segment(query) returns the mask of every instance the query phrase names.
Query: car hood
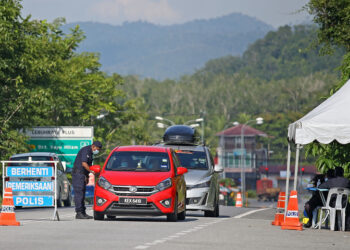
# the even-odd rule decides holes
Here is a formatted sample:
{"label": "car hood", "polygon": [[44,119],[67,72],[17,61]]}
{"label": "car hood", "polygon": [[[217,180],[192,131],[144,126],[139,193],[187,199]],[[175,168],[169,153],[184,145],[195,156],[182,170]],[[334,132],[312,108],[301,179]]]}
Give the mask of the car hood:
{"label": "car hood", "polygon": [[188,169],[188,172],[184,175],[187,187],[188,186],[190,186],[198,184],[198,183],[205,182],[211,174],[208,170],[198,170]]}
{"label": "car hood", "polygon": [[139,186],[154,186],[158,184],[162,181],[172,176],[170,172],[134,172],[126,171],[128,172],[118,171],[105,171],[100,175],[105,178],[113,185]]}

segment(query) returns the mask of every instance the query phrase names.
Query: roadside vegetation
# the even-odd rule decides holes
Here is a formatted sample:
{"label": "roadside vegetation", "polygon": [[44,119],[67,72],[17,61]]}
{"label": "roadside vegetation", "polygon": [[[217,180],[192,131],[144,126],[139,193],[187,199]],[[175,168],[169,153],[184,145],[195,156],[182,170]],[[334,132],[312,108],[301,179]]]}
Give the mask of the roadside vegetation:
{"label": "roadside vegetation", "polygon": [[[269,134],[269,138],[261,138],[258,147],[269,145],[270,161],[280,165],[286,162],[287,132],[288,125],[312,109],[337,90],[350,76],[350,2],[345,0],[333,0],[327,1],[311,0],[305,9],[311,13],[317,26],[310,25],[284,26],[275,31],[270,32],[263,38],[252,44],[241,57],[229,56],[208,61],[205,66],[191,75],[186,75],[177,80],[167,79],[161,82],[151,78],[144,79],[133,75],[122,77],[116,73],[109,75],[101,71],[98,53],[77,53],[77,49],[84,38],[84,33],[78,26],[67,32],[62,32],[63,19],[58,19],[52,23],[36,20],[21,15],[21,0],[0,0],[0,103],[0,157],[5,160],[12,154],[27,151],[26,138],[20,130],[36,126],[93,126],[96,139],[103,141],[105,146],[99,161],[103,161],[110,149],[118,145],[133,144],[151,144],[160,140],[165,129],[158,129],[154,117],[160,115],[179,124],[201,117],[205,119],[205,139],[214,152],[218,142],[217,133],[234,121],[245,122],[258,116],[264,117],[264,124],[258,127],[251,125]],[[317,167],[322,171],[342,165],[349,176],[349,146],[335,143],[326,146],[315,143],[307,147],[307,155],[317,157]],[[302,157],[302,163],[313,162],[312,158]]]}

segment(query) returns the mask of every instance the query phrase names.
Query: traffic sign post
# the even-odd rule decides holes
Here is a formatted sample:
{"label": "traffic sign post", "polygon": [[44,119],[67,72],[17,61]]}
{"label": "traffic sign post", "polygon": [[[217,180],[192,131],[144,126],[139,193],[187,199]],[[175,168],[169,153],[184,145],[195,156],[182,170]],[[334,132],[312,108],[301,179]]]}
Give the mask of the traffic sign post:
{"label": "traffic sign post", "polygon": [[[57,217],[58,222],[60,220],[57,208],[57,167],[58,161],[32,161],[30,156],[28,161],[1,161],[3,174],[3,196],[6,188],[12,188],[13,193],[14,205],[17,206],[44,207],[54,207],[53,221]],[[44,166],[47,164],[53,164],[53,166]],[[32,166],[37,165],[39,166]]]}
{"label": "traffic sign post", "polygon": [[66,167],[72,169],[74,162],[76,156],[81,148],[88,145],[91,145],[93,141],[93,127],[68,127],[63,126],[59,127],[35,127],[25,132],[30,137],[29,142],[32,152],[49,152],[56,153],[59,157],[61,161],[66,162]]}

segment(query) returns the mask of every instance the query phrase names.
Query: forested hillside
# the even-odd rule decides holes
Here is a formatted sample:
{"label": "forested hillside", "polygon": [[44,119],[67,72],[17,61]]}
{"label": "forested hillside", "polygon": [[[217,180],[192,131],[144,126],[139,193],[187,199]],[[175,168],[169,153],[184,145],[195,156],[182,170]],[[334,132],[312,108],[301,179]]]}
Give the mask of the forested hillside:
{"label": "forested hillside", "polygon": [[72,23],[65,26],[65,30],[78,24],[85,33],[86,38],[79,46],[78,51],[87,51],[100,53],[100,60],[102,65],[102,69],[110,73],[118,73],[124,75],[132,74],[144,77],[151,77],[156,79],[177,78],[184,74],[193,73],[197,69],[203,66],[208,60],[228,55],[241,55],[251,43],[264,36],[272,27],[254,18],[235,13],[229,15],[208,20],[198,20],[176,25],[162,26],[144,22],[139,22],[125,23],[120,26],[114,26],[106,24],[88,22],[78,23]]}
{"label": "forested hillside", "polygon": [[[202,69],[189,76],[184,76],[179,80],[173,80],[157,81],[153,79],[141,79],[135,76],[125,77],[124,89],[130,97],[139,97],[143,104],[139,109],[148,113],[151,120],[156,114],[180,123],[203,116],[205,120],[205,129],[206,139],[209,144],[215,147],[217,143],[216,133],[223,129],[229,122],[238,121],[243,122],[257,116],[263,116],[266,122],[259,128],[273,137],[267,139],[271,146],[271,150],[275,152],[272,156],[276,161],[283,161],[285,157],[287,129],[288,124],[296,119],[322,101],[322,97],[326,96],[339,78],[334,69],[339,66],[344,52],[338,49],[332,56],[319,56],[319,48],[310,45],[316,38],[315,26],[300,26],[292,27],[286,26],[267,34],[263,39],[258,40],[245,51],[242,57],[229,56],[209,61]],[[145,124],[134,124],[132,128],[146,128],[151,135],[150,140],[159,140],[163,129],[157,129],[155,120]]]}

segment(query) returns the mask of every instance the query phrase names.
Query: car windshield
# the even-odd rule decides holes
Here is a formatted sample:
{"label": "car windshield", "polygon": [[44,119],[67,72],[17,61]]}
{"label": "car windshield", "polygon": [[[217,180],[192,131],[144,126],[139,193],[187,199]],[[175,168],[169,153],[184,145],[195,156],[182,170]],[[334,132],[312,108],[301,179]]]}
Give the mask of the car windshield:
{"label": "car windshield", "polygon": [[126,151],[122,151],[118,152],[114,152],[109,159],[105,170],[114,171],[127,171],[148,172],[166,172],[170,170],[169,158],[167,153],[157,152],[148,152]]}
{"label": "car windshield", "polygon": [[[42,167],[53,166],[53,163],[13,163],[10,165],[15,166],[31,166]],[[30,156],[32,157],[32,161],[52,161],[52,158],[49,156]],[[10,160],[13,161],[28,161],[29,159],[29,157],[28,156],[25,156],[21,157],[11,157]]]}
{"label": "car windshield", "polygon": [[181,164],[181,166],[190,169],[207,170],[208,168],[207,160],[205,152],[181,150],[176,150],[176,152],[180,160]]}

